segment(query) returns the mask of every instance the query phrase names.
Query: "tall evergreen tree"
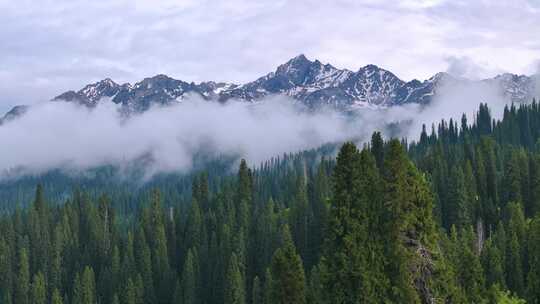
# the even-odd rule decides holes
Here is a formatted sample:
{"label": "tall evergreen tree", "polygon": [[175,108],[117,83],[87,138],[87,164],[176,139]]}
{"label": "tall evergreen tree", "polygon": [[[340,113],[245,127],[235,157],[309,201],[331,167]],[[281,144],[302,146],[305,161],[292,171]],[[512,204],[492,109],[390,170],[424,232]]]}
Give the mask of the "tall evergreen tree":
{"label": "tall evergreen tree", "polygon": [[245,286],[244,280],[239,264],[236,254],[233,253],[230,259],[228,268],[227,273],[227,278],[225,284],[225,291],[224,304],[245,304],[246,302]]}
{"label": "tall evergreen tree", "polygon": [[526,297],[529,303],[540,303],[540,257],[538,254],[540,251],[540,215],[537,215],[531,223],[529,230],[528,248],[529,266],[529,271],[527,276],[527,280]]}
{"label": "tall evergreen tree", "polygon": [[80,301],[79,303],[84,304],[96,304],[95,279],[95,275],[93,269],[87,265],[82,273],[81,282],[81,292],[82,290]]}
{"label": "tall evergreen tree", "polygon": [[[371,139],[371,151],[373,155],[375,158],[376,164],[378,169],[382,170],[384,159],[384,142],[383,140],[380,132],[374,132]],[[424,132],[425,130],[425,125],[424,127]]]}
{"label": "tall evergreen tree", "polygon": [[21,248],[18,256],[17,271],[17,275],[15,283],[14,303],[28,304],[28,296],[30,289],[30,274],[28,256],[26,248]]}
{"label": "tall evergreen tree", "polygon": [[200,302],[199,300],[198,291],[199,291],[198,284],[197,270],[196,270],[198,263],[195,261],[196,255],[193,254],[192,250],[189,250],[186,259],[183,269],[181,283],[181,290],[182,302],[180,303],[187,304],[196,304]]}
{"label": "tall evergreen tree", "polygon": [[52,293],[51,300],[51,304],[63,304],[63,300],[61,295],[58,289],[54,289]]}
{"label": "tall evergreen tree", "polygon": [[306,287],[305,276],[301,258],[296,252],[296,249],[292,240],[288,226],[284,225],[282,235],[282,246],[274,253],[271,264],[272,282],[272,293],[273,303],[280,304],[302,304],[306,303]]}
{"label": "tall evergreen tree", "polygon": [[30,297],[30,303],[33,304],[46,304],[47,302],[47,292],[45,284],[45,279],[42,273],[38,271],[38,273],[34,275],[32,282]]}
{"label": "tall evergreen tree", "polygon": [[252,288],[252,292],[251,303],[256,304],[262,304],[264,299],[263,292],[262,288],[261,283],[258,276],[255,276],[253,280]]}
{"label": "tall evergreen tree", "polygon": [[448,228],[455,224],[459,228],[461,228],[471,224],[470,214],[469,210],[470,202],[468,199],[464,176],[463,172],[460,166],[454,166],[451,171],[450,175],[449,194],[449,200],[447,208],[450,209],[446,212],[447,216],[447,222],[446,227]]}

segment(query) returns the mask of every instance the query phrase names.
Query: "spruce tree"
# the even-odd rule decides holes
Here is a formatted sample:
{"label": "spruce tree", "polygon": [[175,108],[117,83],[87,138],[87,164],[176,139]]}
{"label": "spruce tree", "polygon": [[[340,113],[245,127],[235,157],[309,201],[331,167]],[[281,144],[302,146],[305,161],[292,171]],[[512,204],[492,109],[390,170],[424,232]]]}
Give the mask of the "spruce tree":
{"label": "spruce tree", "polygon": [[272,284],[272,293],[273,303],[280,304],[306,304],[306,287],[305,276],[301,258],[299,254],[297,254],[288,226],[284,225],[282,235],[282,246],[274,253],[271,264]]}
{"label": "spruce tree", "polygon": [[28,297],[30,289],[30,274],[28,256],[26,248],[21,248],[18,255],[17,274],[15,284],[14,303],[28,304]]}
{"label": "spruce tree", "polygon": [[264,282],[263,293],[263,303],[266,304],[274,304],[273,291],[273,281],[270,269],[266,269],[265,272]]}
{"label": "spruce tree", "polygon": [[338,154],[333,174],[333,192],[332,196],[323,254],[321,262],[321,279],[326,292],[325,296],[327,301],[334,301],[339,304],[350,300],[354,302],[355,297],[360,293],[361,279],[360,275],[362,270],[353,268],[354,264],[350,257],[351,253],[359,251],[358,245],[351,236],[358,220],[352,217],[353,209],[357,205],[356,201],[361,175],[359,162],[360,156],[356,146],[349,142],[343,145]]}
{"label": "spruce tree", "polygon": [[520,246],[516,232],[512,231],[509,237],[506,250],[507,254],[506,259],[506,280],[508,288],[513,292],[519,295],[523,295],[524,291],[524,281],[523,266],[521,256],[521,251]]}
{"label": "spruce tree", "polygon": [[11,301],[12,293],[12,258],[10,253],[11,251],[8,245],[4,238],[0,236],[0,273],[2,274],[0,277],[0,298],[1,302],[6,302]]}
{"label": "spruce tree", "polygon": [[481,302],[484,291],[484,281],[483,270],[479,258],[475,252],[475,236],[471,225],[462,230],[459,252],[459,271],[458,271],[460,283],[465,292],[466,297],[470,303],[477,303]]}
{"label": "spruce tree", "polygon": [[92,268],[86,265],[82,274],[81,281],[81,291],[82,291],[80,300],[79,304],[95,304],[96,302],[95,280],[95,276],[94,272]]}
{"label": "spruce tree", "polygon": [[538,253],[540,252],[540,215],[539,213],[530,224],[528,242],[529,271],[527,275],[527,279],[526,298],[529,303],[540,303],[540,257]]}
{"label": "spruce tree", "polygon": [[34,275],[32,282],[30,297],[30,303],[33,304],[46,304],[47,302],[47,292],[45,284],[45,279],[42,273],[38,271],[38,273]]}
{"label": "spruce tree", "polygon": [[489,238],[486,242],[482,251],[482,255],[481,257],[483,269],[485,274],[486,286],[489,287],[496,284],[501,287],[505,287],[505,281],[503,267],[504,261],[503,263],[502,253],[494,242],[492,238]]}
{"label": "spruce tree", "polygon": [[199,303],[198,294],[198,284],[197,271],[196,269],[198,264],[195,260],[196,256],[194,255],[192,250],[189,250],[186,259],[183,269],[181,281],[181,288],[182,304],[195,304]]}
{"label": "spruce tree", "polygon": [[54,289],[52,293],[51,300],[51,304],[63,304],[63,300],[61,295],[58,289]]}
{"label": "spruce tree", "polygon": [[245,285],[243,276],[240,270],[240,266],[237,257],[235,253],[233,253],[230,259],[227,274],[225,285],[224,304],[245,304],[246,302]]}
{"label": "spruce tree", "polygon": [[251,303],[254,304],[262,304],[263,302],[264,297],[263,296],[263,290],[258,276],[255,276],[253,280],[252,288],[252,292]]}
{"label": "spruce tree", "polygon": [[[375,132],[372,134],[371,141],[371,152],[373,155],[375,159],[376,163],[378,169],[382,171],[383,170],[384,152],[384,143],[380,132]],[[425,125],[424,127],[424,132],[425,130]]]}
{"label": "spruce tree", "polygon": [[446,227],[450,227],[455,224],[459,228],[461,228],[471,224],[471,220],[469,208],[471,204],[468,199],[464,176],[463,172],[460,166],[454,166],[451,171],[450,175],[449,194],[448,209],[447,216],[447,222]]}

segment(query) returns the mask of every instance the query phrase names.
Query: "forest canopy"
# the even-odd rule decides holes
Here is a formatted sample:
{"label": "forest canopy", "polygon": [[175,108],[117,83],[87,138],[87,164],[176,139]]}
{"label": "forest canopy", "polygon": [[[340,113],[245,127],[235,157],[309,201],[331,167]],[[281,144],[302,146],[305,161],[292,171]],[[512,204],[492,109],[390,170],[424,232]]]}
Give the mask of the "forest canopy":
{"label": "forest canopy", "polygon": [[[0,224],[0,302],[8,304],[91,304],[98,303],[131,304],[154,303],[216,304],[375,303],[525,303],[540,303],[540,106],[534,102],[506,107],[501,121],[492,119],[488,106],[482,103],[475,117],[441,122],[429,130],[425,125],[418,142],[384,138],[376,131],[370,142],[359,147],[350,141],[342,145],[335,159],[322,149],[274,158],[252,169],[242,160],[236,174],[230,174],[219,162],[211,163],[203,171],[183,177],[171,176],[154,180],[135,194],[132,188],[118,184],[77,186],[70,195],[54,191],[67,181],[53,174],[20,185],[18,196],[3,197]],[[26,202],[13,201],[15,197],[28,197],[30,190],[34,199]]]}

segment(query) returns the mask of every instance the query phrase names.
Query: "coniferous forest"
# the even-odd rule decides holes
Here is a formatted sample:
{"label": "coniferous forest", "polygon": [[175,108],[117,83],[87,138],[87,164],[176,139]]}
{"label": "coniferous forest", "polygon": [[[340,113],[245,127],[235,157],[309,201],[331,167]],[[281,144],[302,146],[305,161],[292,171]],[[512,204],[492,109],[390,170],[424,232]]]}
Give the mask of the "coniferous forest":
{"label": "coniferous forest", "polygon": [[15,195],[2,197],[0,225],[0,302],[4,304],[170,304],[222,304],[392,303],[540,303],[540,104],[530,103],[505,107],[503,119],[494,120],[487,105],[481,105],[475,117],[464,117],[459,121],[442,121],[437,125],[424,127],[418,142],[385,138],[376,132],[369,143],[359,146],[350,142],[343,144],[335,158],[327,151],[312,151],[276,158],[252,169],[243,160],[233,175],[217,162],[190,176],[156,179],[135,191],[132,187],[103,184],[75,186],[69,194],[55,190],[64,180],[46,175],[31,185],[32,199],[12,202],[30,192],[28,183]]}

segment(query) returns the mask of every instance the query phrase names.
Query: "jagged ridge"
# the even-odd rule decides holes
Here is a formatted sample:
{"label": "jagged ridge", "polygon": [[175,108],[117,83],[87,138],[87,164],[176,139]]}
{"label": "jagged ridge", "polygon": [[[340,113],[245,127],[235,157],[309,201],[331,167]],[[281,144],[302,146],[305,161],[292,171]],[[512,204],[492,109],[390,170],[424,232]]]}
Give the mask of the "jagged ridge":
{"label": "jagged ridge", "polygon": [[[429,79],[421,81],[415,79],[407,82],[400,79],[391,72],[374,65],[366,65],[355,72],[345,69],[339,69],[329,64],[324,64],[317,60],[311,61],[303,55],[299,55],[282,64],[274,71],[254,81],[241,85],[214,82],[190,83],[174,79],[165,75],[157,75],[143,80],[133,85],[128,83],[120,85],[108,78],[86,86],[78,91],[68,91],[52,99],[54,101],[76,102],[86,106],[93,107],[106,98],[119,105],[128,113],[144,112],[154,105],[166,105],[178,102],[191,95],[198,96],[206,100],[212,100],[223,102],[233,99],[250,102],[256,101],[270,95],[286,95],[311,108],[328,106],[343,110],[360,107],[386,107],[410,103],[427,104],[433,99],[442,83],[467,83],[484,84],[496,87],[513,101],[529,100],[536,95],[536,84],[540,82],[538,75],[532,76],[505,74],[490,79],[475,81],[454,77],[446,73],[438,73]],[[7,114],[11,118],[25,112],[14,109]]]}

